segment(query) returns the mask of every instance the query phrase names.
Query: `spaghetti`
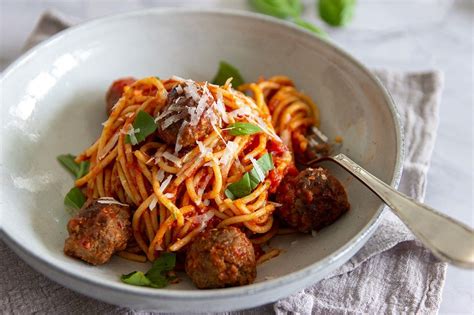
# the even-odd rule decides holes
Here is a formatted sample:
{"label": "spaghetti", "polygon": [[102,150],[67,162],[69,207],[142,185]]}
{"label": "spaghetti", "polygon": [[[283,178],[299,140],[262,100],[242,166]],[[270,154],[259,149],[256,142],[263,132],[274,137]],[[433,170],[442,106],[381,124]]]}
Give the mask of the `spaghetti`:
{"label": "spaghetti", "polygon": [[[113,198],[133,209],[132,225],[133,239],[119,255],[127,259],[143,262],[147,260],[154,261],[164,251],[181,251],[208,226],[238,226],[250,236],[254,244],[264,244],[279,232],[272,214],[279,205],[269,199],[286,173],[294,167],[294,151],[306,151],[308,144],[306,136],[308,126],[319,124],[319,111],[310,98],[297,90],[291,80],[282,75],[242,85],[237,90],[232,88],[230,79],[222,86],[172,77],[166,80],[150,77],[139,80],[125,87],[123,94],[112,109],[98,140],[76,158],[76,162],[90,161],[90,172],[75,181],[75,186],[82,189],[89,203],[98,198]],[[179,124],[174,144],[162,141],[161,133],[154,132],[139,141],[144,131],[134,127],[134,123],[142,111],[154,118],[162,132]],[[249,194],[237,197],[227,192],[228,188],[250,173],[258,180]],[[203,119],[210,125],[209,132],[185,146],[192,134],[190,126],[198,127]],[[258,127],[259,132],[236,134],[233,126],[237,123],[244,123]],[[279,254],[274,250],[262,256],[261,262]],[[185,99],[192,99],[197,106],[191,107],[180,104]],[[260,164],[268,156],[272,165],[265,170]],[[172,92],[178,97],[172,105],[167,101]],[[203,130],[196,129],[195,135]]]}

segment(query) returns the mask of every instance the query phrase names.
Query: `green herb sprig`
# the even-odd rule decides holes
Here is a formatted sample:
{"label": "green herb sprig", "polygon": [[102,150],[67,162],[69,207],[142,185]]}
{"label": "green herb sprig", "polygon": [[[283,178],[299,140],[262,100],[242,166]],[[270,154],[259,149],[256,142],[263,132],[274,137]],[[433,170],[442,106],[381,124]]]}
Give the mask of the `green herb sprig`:
{"label": "green herb sprig", "polygon": [[69,208],[75,209],[79,209],[82,207],[86,200],[86,198],[82,191],[78,188],[77,187],[73,187],[66,195],[64,200],[64,204]]}
{"label": "green herb sprig", "polygon": [[151,134],[156,131],[157,127],[153,117],[147,113],[143,111],[139,111],[132,125],[134,131],[137,130],[139,131],[135,133],[133,138],[130,134],[127,134],[125,141],[127,143],[131,143],[133,146],[145,140],[147,136]]}
{"label": "green herb sprig", "polygon": [[256,125],[249,123],[241,122],[237,122],[230,125],[229,124],[228,130],[229,128],[229,133],[234,136],[245,135],[250,135],[261,132],[262,131],[260,127]]}
{"label": "green herb sprig", "polygon": [[211,82],[214,84],[219,85],[224,85],[228,78],[232,77],[233,78],[232,82],[234,87],[238,87],[244,83],[244,80],[241,75],[238,69],[232,65],[224,61],[220,61],[218,70],[214,78]]}
{"label": "green herb sprig", "polygon": [[[259,175],[259,171],[262,173],[265,178],[268,174],[268,172],[274,168],[273,160],[271,154],[267,153],[256,161],[256,165],[254,167],[250,172],[246,172],[239,181],[236,182],[229,185],[225,191],[225,195],[232,200],[244,197],[250,194],[258,185],[262,181]],[[256,169],[256,167],[260,168],[258,172]]]}
{"label": "green herb sprig", "polygon": [[174,269],[176,262],[176,255],[172,253],[162,253],[159,258],[155,261],[150,269],[145,273],[139,271],[135,271],[121,276],[121,281],[128,284],[138,286],[144,286],[156,288],[161,288],[166,287],[171,279],[166,273]]}
{"label": "green herb sprig", "polygon": [[57,159],[71,174],[75,176],[76,179],[80,178],[87,174],[89,169],[90,162],[88,161],[82,161],[79,163],[75,162],[75,156],[70,154],[69,154],[58,155]]}

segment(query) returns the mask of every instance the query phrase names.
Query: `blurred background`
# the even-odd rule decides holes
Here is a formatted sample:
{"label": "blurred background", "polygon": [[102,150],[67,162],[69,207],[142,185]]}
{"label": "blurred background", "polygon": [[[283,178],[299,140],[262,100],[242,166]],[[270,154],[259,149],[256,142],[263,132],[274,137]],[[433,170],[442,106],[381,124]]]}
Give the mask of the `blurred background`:
{"label": "blurred background", "polygon": [[[473,184],[474,92],[474,0],[357,0],[353,19],[342,27],[331,27],[319,17],[316,0],[304,0],[303,18],[327,33],[330,40],[347,51],[369,67],[377,69],[385,68],[403,71],[438,70],[444,73],[444,86],[441,105],[438,134],[430,168],[425,202],[474,227]],[[62,1],[30,0],[0,0],[0,72],[4,69],[22,53],[25,42],[42,14],[48,10],[61,16],[74,24],[107,15],[153,7],[227,8],[241,10],[256,10],[245,0],[66,0]],[[449,267],[440,313],[447,314],[472,312],[474,308],[474,275]]]}

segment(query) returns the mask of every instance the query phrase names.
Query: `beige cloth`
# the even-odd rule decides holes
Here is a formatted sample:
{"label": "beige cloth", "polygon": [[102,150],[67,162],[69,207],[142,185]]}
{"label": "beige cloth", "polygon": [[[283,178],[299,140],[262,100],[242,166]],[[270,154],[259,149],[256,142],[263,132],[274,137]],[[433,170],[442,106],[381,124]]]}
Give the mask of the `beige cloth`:
{"label": "beige cloth", "polygon": [[[325,279],[304,290],[275,303],[248,310],[231,313],[259,314],[275,312],[279,314],[351,314],[410,313],[427,314],[436,313],[439,308],[446,270],[446,264],[439,262],[417,242],[403,224],[391,212],[386,211],[380,226],[364,247],[349,261]],[[439,101],[442,87],[442,75],[437,72],[415,73],[401,73],[389,71],[374,71],[392,95],[398,107],[404,128],[406,151],[403,173],[399,189],[403,192],[419,200],[423,200],[426,184],[426,178],[437,130]],[[114,306],[80,295],[49,280],[29,267],[1,242],[0,245],[0,258],[1,292],[0,313],[91,314],[105,313],[110,314],[127,314],[144,313]],[[40,41],[68,27],[72,20],[57,13],[45,13],[26,44],[26,48],[30,48]]]}

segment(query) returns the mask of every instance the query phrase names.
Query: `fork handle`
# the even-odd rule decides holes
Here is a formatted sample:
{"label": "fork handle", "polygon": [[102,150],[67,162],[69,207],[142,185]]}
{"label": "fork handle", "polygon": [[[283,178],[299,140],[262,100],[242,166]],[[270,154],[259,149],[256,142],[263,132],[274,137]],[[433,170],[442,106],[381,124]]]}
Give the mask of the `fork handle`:
{"label": "fork handle", "polygon": [[399,192],[392,187],[383,182],[343,154],[339,154],[333,157],[324,158],[321,160],[329,160],[337,163],[353,175],[379,197],[406,225],[423,244],[436,256],[442,260],[463,268],[474,269],[474,230],[466,225],[447,216]]}

